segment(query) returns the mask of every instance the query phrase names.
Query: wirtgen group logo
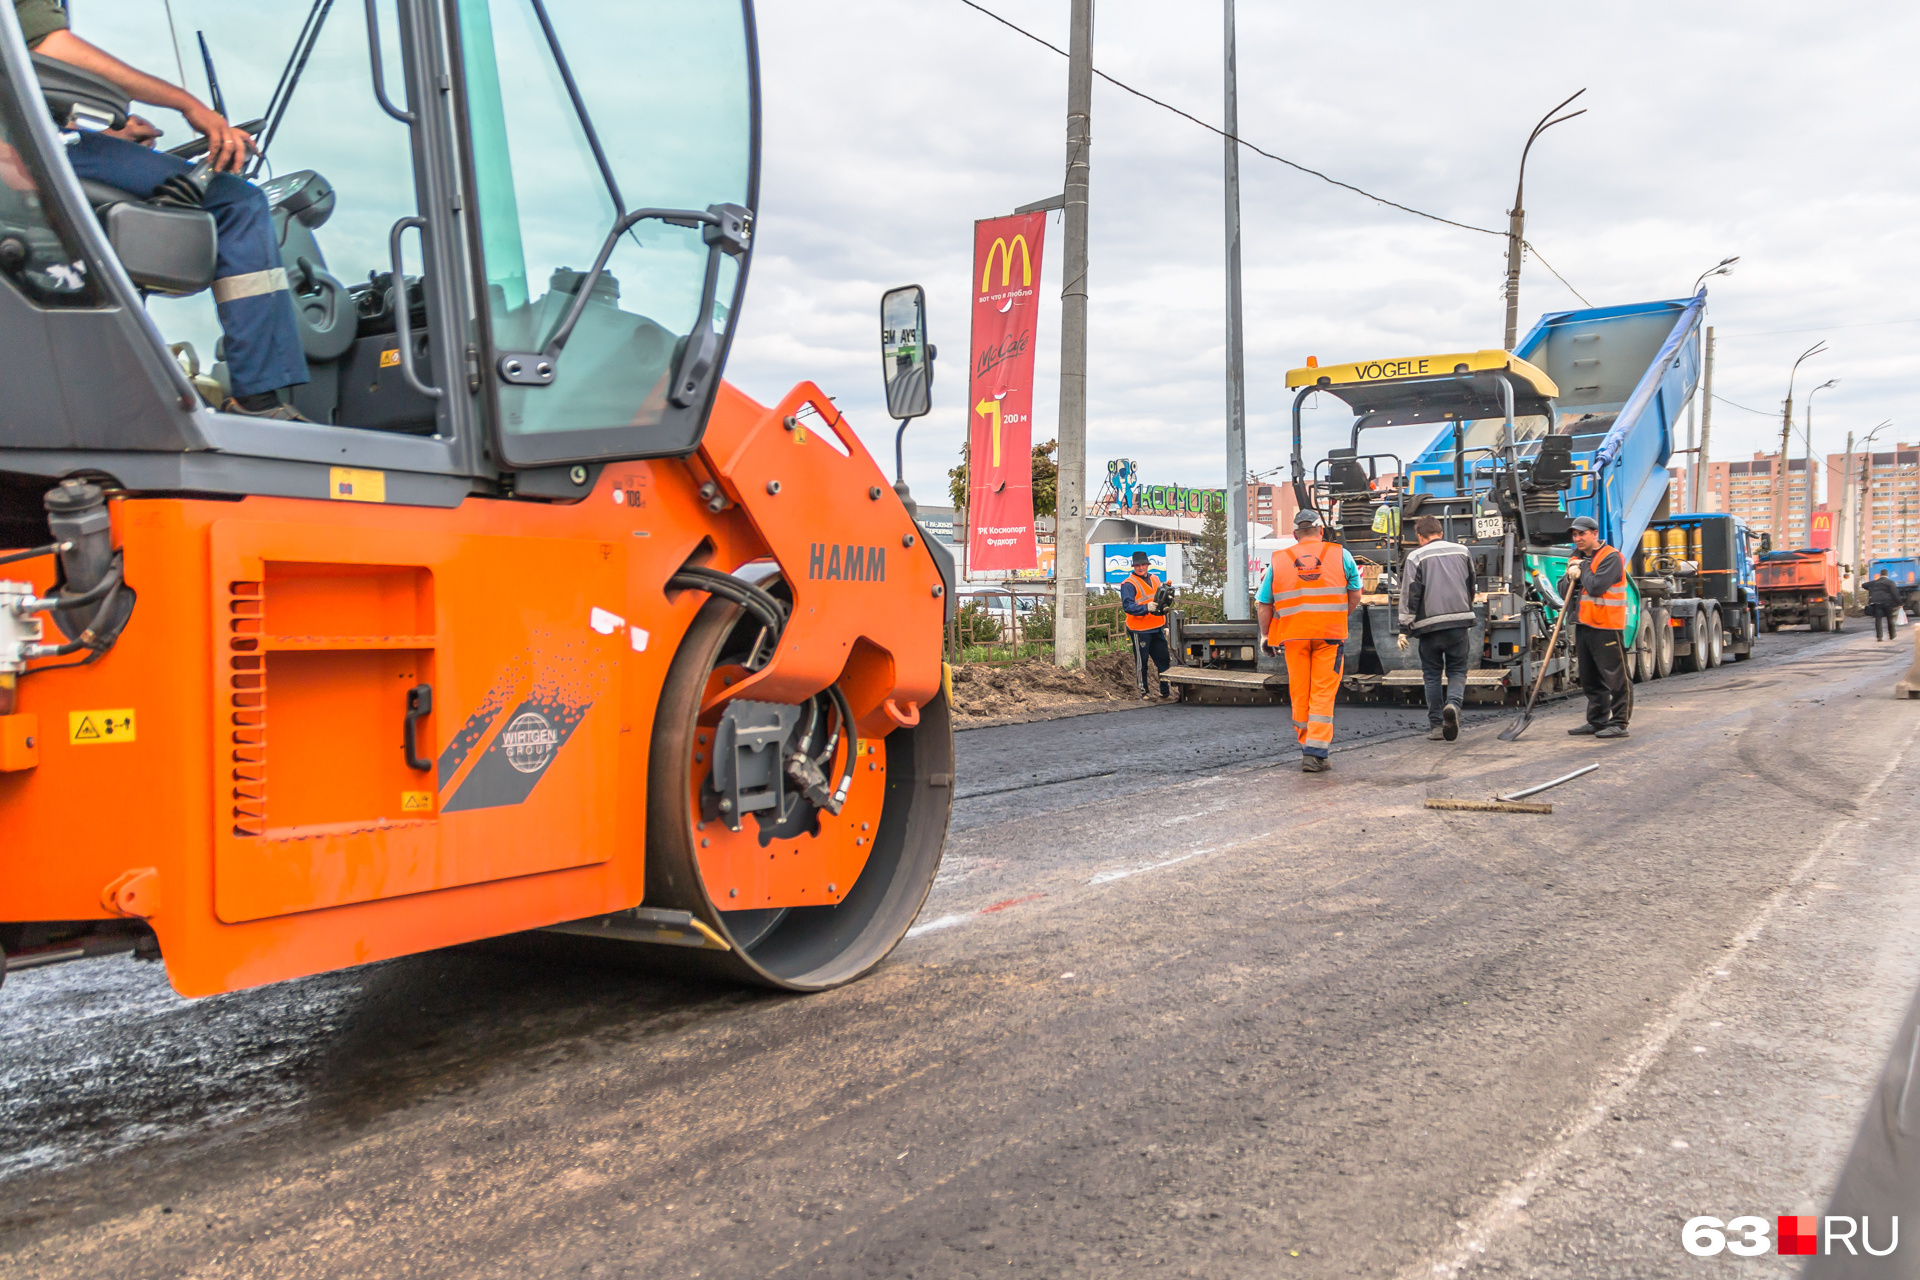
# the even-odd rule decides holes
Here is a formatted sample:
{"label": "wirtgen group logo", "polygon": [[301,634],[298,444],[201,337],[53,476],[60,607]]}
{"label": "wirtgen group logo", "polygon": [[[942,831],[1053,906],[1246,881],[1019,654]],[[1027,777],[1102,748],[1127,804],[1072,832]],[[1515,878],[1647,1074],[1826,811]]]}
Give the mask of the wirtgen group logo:
{"label": "wirtgen group logo", "polygon": [[[1783,1215],[1772,1218],[1744,1214],[1724,1221],[1712,1216],[1691,1217],[1682,1228],[1681,1239],[1684,1250],[1696,1257],[1712,1257],[1724,1252],[1740,1257],[1756,1257],[1769,1254],[1834,1256],[1843,1249],[1847,1255],[1883,1257],[1893,1253],[1898,1244],[1898,1217],[1885,1218],[1878,1228],[1870,1217],[1798,1215]],[[1875,1232],[1885,1232],[1884,1247],[1876,1247]]]}

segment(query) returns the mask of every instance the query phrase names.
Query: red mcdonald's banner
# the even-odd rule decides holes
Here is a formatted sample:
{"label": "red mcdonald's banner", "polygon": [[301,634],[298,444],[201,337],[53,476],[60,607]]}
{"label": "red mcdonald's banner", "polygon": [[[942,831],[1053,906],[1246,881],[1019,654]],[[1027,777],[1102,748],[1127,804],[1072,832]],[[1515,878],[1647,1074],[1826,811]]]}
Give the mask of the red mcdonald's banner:
{"label": "red mcdonald's banner", "polygon": [[1834,515],[1826,510],[1817,508],[1812,517],[1811,528],[1812,544],[1813,548],[1831,548],[1833,543]]}
{"label": "red mcdonald's banner", "polygon": [[1041,258],[1046,218],[1045,212],[977,221],[972,282],[974,294],[969,397],[969,570],[1017,570],[1037,567],[1031,476],[1031,417]]}

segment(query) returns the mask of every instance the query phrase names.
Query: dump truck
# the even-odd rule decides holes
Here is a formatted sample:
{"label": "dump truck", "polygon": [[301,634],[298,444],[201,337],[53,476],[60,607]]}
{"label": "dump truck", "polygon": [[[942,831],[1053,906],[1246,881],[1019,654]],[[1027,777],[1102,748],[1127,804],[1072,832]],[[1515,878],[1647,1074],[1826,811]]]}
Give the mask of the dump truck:
{"label": "dump truck", "polygon": [[1761,556],[1757,569],[1761,629],[1772,632],[1782,626],[1806,625],[1813,631],[1837,631],[1843,629],[1845,618],[1840,591],[1838,566],[1829,548],[1805,548],[1769,552]]}
{"label": "dump truck", "polygon": [[[765,404],[722,380],[746,292],[759,199],[759,66],[751,3],[641,3],[580,11],[531,0],[399,0],[396,29],[323,2],[249,20],[249,43],[294,36],[263,136],[278,175],[265,184],[311,377],[290,394],[306,421],[269,421],[221,411],[229,376],[210,336],[216,227],[203,209],[79,181],[66,156],[76,131],[123,126],[129,103],[110,81],[29,58],[11,6],[0,7],[0,332],[11,355],[0,389],[0,939],[8,970],[119,950],[161,960],[176,991],[203,996],[521,931],[560,930],[651,960],[791,991],[818,991],[870,972],[908,930],[939,868],[953,790],[953,749],[941,639],[954,566],[823,389],[808,382]],[[926,387],[931,370],[922,299],[882,310],[884,376]],[[230,30],[225,9],[173,0],[188,29]]]}
{"label": "dump truck", "polygon": [[[1350,622],[1344,688],[1351,697],[1419,698],[1423,683],[1416,652],[1396,645],[1399,568],[1414,542],[1413,520],[1430,514],[1474,556],[1479,587],[1472,644],[1480,659],[1467,684],[1470,700],[1518,701],[1542,672],[1549,692],[1570,687],[1573,677],[1564,647],[1545,648],[1560,602],[1573,516],[1593,516],[1605,541],[1634,556],[1648,530],[1669,517],[1668,471],[1675,425],[1696,385],[1704,291],[1690,298],[1546,314],[1512,353],[1488,349],[1293,369],[1291,477],[1299,505],[1319,510],[1362,568],[1364,595]],[[1755,604],[1741,566],[1748,564],[1750,533],[1732,517],[1686,516],[1681,529],[1710,529],[1718,560],[1705,571],[1698,562],[1638,556],[1629,583],[1629,670],[1637,680],[1752,652]],[[1167,676],[1197,700],[1246,700],[1284,688],[1284,664],[1260,651],[1251,623],[1188,624],[1181,629],[1182,666]],[[1309,466],[1304,455],[1302,409],[1318,393],[1339,401],[1354,414],[1346,442]]]}
{"label": "dump truck", "polygon": [[1661,678],[1676,670],[1697,671],[1719,665],[1723,659],[1750,660],[1758,624],[1759,594],[1755,571],[1755,545],[1760,539],[1742,520],[1729,514],[1695,512],[1657,518],[1649,522],[1629,564],[1634,588],[1646,604],[1635,640],[1627,655],[1628,670],[1635,680]]}

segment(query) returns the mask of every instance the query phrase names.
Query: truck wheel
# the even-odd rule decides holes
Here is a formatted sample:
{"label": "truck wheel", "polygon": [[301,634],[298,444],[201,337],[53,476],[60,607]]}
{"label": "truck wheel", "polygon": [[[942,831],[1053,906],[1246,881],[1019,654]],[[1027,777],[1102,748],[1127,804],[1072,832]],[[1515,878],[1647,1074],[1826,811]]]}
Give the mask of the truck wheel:
{"label": "truck wheel", "polygon": [[1732,633],[1733,647],[1732,657],[1736,661],[1751,661],[1753,646],[1756,638],[1757,628],[1752,616],[1744,610],[1738,610],[1734,615],[1738,628]]}
{"label": "truck wheel", "polygon": [[1718,667],[1723,663],[1724,635],[1719,610],[1709,607],[1704,610],[1705,618],[1703,625],[1706,641],[1706,660],[1709,669]]}
{"label": "truck wheel", "polygon": [[1835,632],[1843,631],[1845,618],[1844,610],[1837,604],[1830,601],[1827,606],[1829,621],[1829,629]]}
{"label": "truck wheel", "polygon": [[1670,613],[1665,608],[1657,607],[1653,611],[1653,654],[1654,658],[1653,679],[1664,679],[1672,674],[1675,656]]}
{"label": "truck wheel", "polygon": [[[730,890],[707,881],[699,851],[716,832],[737,841],[759,821],[748,817],[741,833],[731,833],[716,819],[703,839],[698,788],[705,771],[695,767],[722,709],[699,712],[716,668],[741,661],[760,633],[736,604],[714,599],[702,608],[671,665],[657,708],[649,760],[645,906],[689,912],[728,943],[728,951],[635,943],[663,968],[699,972],[793,992],[818,991],[850,982],[874,968],[899,942],[921,909],[941,862],[951,805],[954,752],[949,703],[944,691],[920,710],[918,725],[889,732],[871,758],[860,752],[844,811],[877,810],[870,845],[847,893],[837,903],[723,911]],[[830,839],[851,840],[852,823],[824,825],[816,837],[796,823],[794,831],[774,834],[765,847],[770,857],[823,859]],[[857,743],[845,734],[828,772],[837,773]],[[862,788],[882,788],[882,796],[858,797]]]}
{"label": "truck wheel", "polygon": [[1824,608],[1816,609],[1809,607],[1807,611],[1807,618],[1810,631],[1821,632],[1828,630],[1829,622],[1828,616]]}
{"label": "truck wheel", "polygon": [[1690,652],[1678,658],[1679,669],[1690,674],[1707,670],[1707,642],[1702,609],[1697,609],[1685,622],[1684,629]]}
{"label": "truck wheel", "polygon": [[1649,609],[1643,608],[1634,644],[1628,654],[1627,668],[1630,680],[1634,683],[1641,683],[1652,678],[1653,655],[1652,623]]}

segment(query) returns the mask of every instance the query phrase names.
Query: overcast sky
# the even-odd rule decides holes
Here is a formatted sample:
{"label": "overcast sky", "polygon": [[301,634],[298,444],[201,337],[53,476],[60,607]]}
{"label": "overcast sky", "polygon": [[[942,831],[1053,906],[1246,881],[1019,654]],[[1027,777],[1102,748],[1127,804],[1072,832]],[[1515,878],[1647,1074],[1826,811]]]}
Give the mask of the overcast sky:
{"label": "overcast sky", "polygon": [[[1885,3],[1830,10],[1747,4],[1616,3],[1589,11],[1503,4],[1312,6],[1240,0],[1240,134],[1261,147],[1407,204],[1477,226],[1503,229],[1522,141],[1542,112],[1580,87],[1588,113],[1546,134],[1528,163],[1527,238],[1595,306],[1676,297],[1719,258],[1740,255],[1735,275],[1710,282],[1710,321],[1719,332],[1715,393],[1763,414],[1715,403],[1712,455],[1740,459],[1778,440],[1779,409],[1794,356],[1823,337],[1832,351],[1802,366],[1799,389],[1838,377],[1815,401],[1815,450],[1839,451],[1849,430],[1895,419],[1879,441],[1918,440],[1920,185],[1912,147],[1920,8]],[[766,144],[755,272],[729,377],[766,402],[808,377],[836,395],[876,455],[891,459],[877,356],[877,297],[892,284],[924,283],[941,358],[933,412],[908,432],[907,475],[922,500],[938,502],[963,437],[971,222],[1062,190],[1066,61],[954,0],[767,0],[759,6]],[[1147,482],[1224,484],[1222,145],[1216,136],[1096,80],[1091,205],[1089,484],[1098,486],[1110,457],[1136,457]],[[1286,370],[1301,364],[1499,346],[1504,241],[1410,217],[1243,152],[1247,389],[1252,470],[1285,462]],[[1217,4],[1101,0],[1095,31],[1095,66],[1210,121],[1222,119],[1221,22]],[[1057,417],[1060,220],[1050,218],[1035,433],[1046,439]],[[982,0],[989,8],[1065,48],[1067,0]],[[1521,324],[1582,302],[1531,259],[1522,282]]]}

